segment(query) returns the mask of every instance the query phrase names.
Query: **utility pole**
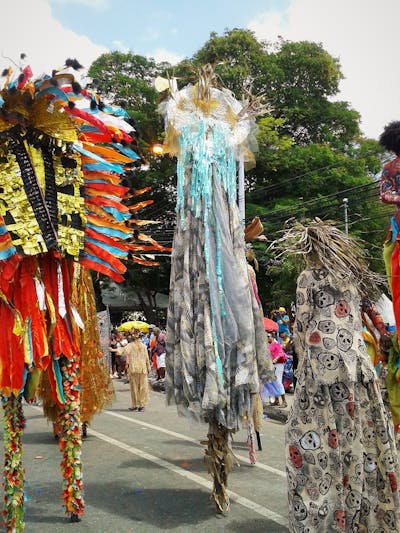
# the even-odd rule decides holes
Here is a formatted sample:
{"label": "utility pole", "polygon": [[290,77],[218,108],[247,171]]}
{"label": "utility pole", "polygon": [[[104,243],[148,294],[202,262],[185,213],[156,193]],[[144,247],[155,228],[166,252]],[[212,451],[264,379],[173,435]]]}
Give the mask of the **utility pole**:
{"label": "utility pole", "polygon": [[348,234],[348,198],[343,198],[344,216],[345,229],[345,233]]}

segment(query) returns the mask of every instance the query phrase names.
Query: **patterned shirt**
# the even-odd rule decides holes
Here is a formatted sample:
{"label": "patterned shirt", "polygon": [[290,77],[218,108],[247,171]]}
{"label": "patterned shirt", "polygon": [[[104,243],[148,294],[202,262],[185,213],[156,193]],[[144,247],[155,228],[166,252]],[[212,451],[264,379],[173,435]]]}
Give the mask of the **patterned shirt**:
{"label": "patterned shirt", "polygon": [[397,209],[400,210],[400,157],[396,157],[395,159],[384,165],[381,176],[380,181],[380,197],[383,203],[390,203],[397,204]]}

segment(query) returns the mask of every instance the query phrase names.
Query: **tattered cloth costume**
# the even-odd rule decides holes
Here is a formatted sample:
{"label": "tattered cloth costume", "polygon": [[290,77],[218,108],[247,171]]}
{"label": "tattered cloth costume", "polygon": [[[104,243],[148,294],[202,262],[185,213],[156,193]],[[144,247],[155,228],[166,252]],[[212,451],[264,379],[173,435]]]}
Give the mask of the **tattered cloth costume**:
{"label": "tattered cloth costume", "polygon": [[207,464],[214,477],[214,496],[218,509],[227,510],[228,497],[225,491],[226,478],[232,463],[228,442],[229,434],[241,427],[242,419],[251,412],[251,394],[259,392],[259,380],[274,379],[274,372],[267,352],[260,310],[251,286],[246,264],[244,234],[240,224],[236,202],[236,160],[248,153],[247,143],[252,124],[242,106],[229,91],[212,88],[202,81],[179,90],[173,90],[170,98],[162,106],[167,132],[166,147],[177,156],[177,224],[173,244],[169,303],[167,325],[167,398],[176,403],[179,411],[209,423],[208,448],[206,455]]}
{"label": "tattered cloth costume", "polygon": [[[286,427],[286,444],[289,505],[289,527],[292,532],[316,531],[321,532],[363,532],[368,533],[400,531],[399,467],[394,439],[393,424],[384,407],[376,374],[364,344],[361,315],[361,296],[364,286],[354,274],[363,270],[355,260],[351,271],[351,248],[353,241],[335,228],[330,229],[320,221],[303,230],[303,248],[309,256],[310,267],[303,271],[298,278],[296,301],[296,319],[293,333],[299,357],[296,386],[293,404]],[[307,231],[317,235],[315,246],[305,235]],[[282,243],[289,243],[290,235],[289,230]],[[318,237],[327,235],[322,246]],[[320,252],[317,259],[315,250],[319,246]],[[347,242],[346,247],[341,250],[342,242]]]}
{"label": "tattered cloth costume", "polygon": [[364,344],[360,311],[360,300],[352,283],[344,279],[339,284],[324,269],[303,271],[298,280],[295,333],[298,343],[300,365],[292,411],[288,421],[286,446],[290,460],[287,467],[289,484],[290,523],[293,531],[302,531],[302,527],[311,526],[317,531],[364,531],[374,533],[380,524],[386,532],[400,529],[397,457],[393,434],[393,426],[389,424],[378,387],[378,380]]}
{"label": "tattered cloth costume", "polygon": [[[64,503],[66,512],[77,519],[83,513],[80,422],[80,393],[81,387],[79,365],[81,348],[91,348],[90,344],[83,347],[97,332],[88,333],[84,342],[77,332],[88,317],[78,315],[90,302],[79,291],[92,290],[85,268],[100,272],[122,282],[126,267],[121,261],[131,252],[150,246],[131,241],[132,231],[127,224],[133,212],[146,202],[127,207],[120,201],[128,197],[129,188],[120,185],[120,177],[137,158],[131,127],[123,118],[127,116],[124,110],[103,104],[94,92],[80,87],[72,73],[65,70],[33,81],[30,67],[25,67],[14,81],[10,69],[3,74],[7,76],[0,98],[0,321],[2,328],[0,339],[0,390],[5,411],[4,419],[5,465],[4,475],[5,505],[4,515],[7,531],[23,531],[24,472],[22,466],[22,431],[24,423],[21,405],[22,393],[28,400],[35,396],[40,372],[45,371],[53,399],[59,410],[63,429],[60,447],[63,453]],[[77,60],[68,60],[67,67],[80,68]],[[136,239],[152,241],[136,231]],[[92,341],[93,350],[97,349],[98,339]],[[140,257],[133,257],[138,263],[147,262]]]}

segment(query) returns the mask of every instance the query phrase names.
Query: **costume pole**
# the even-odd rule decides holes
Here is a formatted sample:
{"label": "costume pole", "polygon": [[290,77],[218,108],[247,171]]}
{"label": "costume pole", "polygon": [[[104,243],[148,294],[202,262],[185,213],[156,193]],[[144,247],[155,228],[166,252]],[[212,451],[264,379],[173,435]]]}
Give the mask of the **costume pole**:
{"label": "costume pole", "polygon": [[254,465],[257,461],[257,457],[255,448],[254,435],[254,429],[252,417],[249,417],[247,421],[247,429],[248,435],[247,440],[247,444],[249,455],[250,464]]}
{"label": "costume pole", "polygon": [[258,449],[260,451],[262,451],[262,445],[260,435],[261,434],[257,431],[255,432],[256,434]]}
{"label": "costume pole", "polygon": [[263,407],[262,401],[260,395],[261,394],[255,394],[252,399],[253,403],[253,411],[252,409],[253,417],[253,421],[254,429],[257,441],[258,449],[260,451],[262,451],[262,446],[261,442],[260,433],[262,427]]}
{"label": "costume pole", "polygon": [[65,398],[65,405],[60,414],[59,420],[62,427],[62,431],[59,442],[60,449],[63,453],[63,459],[60,466],[63,476],[63,498],[66,513],[71,515],[71,522],[78,522],[84,511],[84,503],[82,495],[83,484],[82,477],[81,447],[82,443],[80,427],[80,397],[79,374],[79,366],[77,361],[68,361],[65,357],[60,364],[63,383],[63,390]]}
{"label": "costume pole", "polygon": [[247,427],[247,444],[249,455],[250,464],[254,465],[257,461],[257,457],[255,447],[255,436],[254,423],[255,425],[254,418],[254,393],[250,399],[250,410],[248,416],[246,417]]}
{"label": "costume pole", "polygon": [[25,421],[22,409],[21,396],[16,397],[12,395],[8,397],[2,397],[2,402],[4,411],[3,418],[3,424],[5,456],[3,477],[4,497],[4,505],[3,516],[5,528],[7,533],[18,533],[24,531],[24,470],[22,466],[22,458],[23,454],[22,441],[23,430],[25,426]]}

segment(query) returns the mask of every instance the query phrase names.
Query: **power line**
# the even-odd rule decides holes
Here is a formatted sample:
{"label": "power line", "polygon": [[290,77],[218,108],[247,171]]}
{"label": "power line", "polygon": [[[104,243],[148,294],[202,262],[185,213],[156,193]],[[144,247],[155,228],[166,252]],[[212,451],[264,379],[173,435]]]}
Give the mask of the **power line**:
{"label": "power line", "polygon": [[311,205],[317,203],[321,204],[324,200],[336,197],[355,190],[359,191],[370,188],[371,186],[375,186],[375,181],[367,184],[363,184],[346,189],[344,189],[328,195],[322,196],[303,202],[299,202],[291,206],[286,207],[273,210],[266,214],[260,215],[260,219],[264,220],[269,217],[274,216],[279,216],[280,213],[284,213],[289,216],[291,212],[301,210],[303,209],[305,205]]}
{"label": "power line", "polygon": [[[275,183],[270,184],[263,187],[257,187],[253,190],[248,192],[247,197],[263,191],[271,190],[278,187],[282,188],[288,183],[317,172],[335,168],[349,164],[355,161],[366,159],[370,155],[377,155],[375,150],[370,151],[358,156],[345,156],[349,159],[314,169],[308,171]],[[153,216],[157,213],[161,212],[164,208],[171,205],[170,201],[165,201],[160,204],[155,204],[151,207],[145,208],[150,215]],[[391,158],[387,158],[382,161],[383,164]],[[379,182],[371,182],[375,184]]]}
{"label": "power line", "polygon": [[[329,169],[336,168],[347,164],[351,164],[351,162],[366,159],[370,155],[376,155],[376,151],[371,151],[357,157],[357,156],[350,157],[348,155],[346,160],[310,170],[302,174],[297,175],[278,182],[267,185],[263,187],[256,187],[253,191],[249,191],[248,195],[254,194],[259,192],[273,189],[277,187],[281,187],[291,182],[314,173]],[[385,158],[381,163],[383,165],[392,158]]]}

